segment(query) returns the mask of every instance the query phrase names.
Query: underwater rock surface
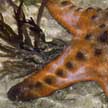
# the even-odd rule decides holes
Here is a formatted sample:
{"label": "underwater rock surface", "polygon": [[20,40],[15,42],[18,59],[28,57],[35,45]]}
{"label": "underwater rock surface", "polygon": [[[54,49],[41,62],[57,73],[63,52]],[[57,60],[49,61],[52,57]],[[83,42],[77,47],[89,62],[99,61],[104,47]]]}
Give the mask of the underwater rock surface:
{"label": "underwater rock surface", "polygon": [[[13,65],[13,63],[14,59],[4,58],[1,57],[0,60],[1,61],[0,66],[0,108],[108,108],[108,97],[105,96],[99,85],[98,85],[94,82],[83,82],[73,85],[73,86],[63,90],[59,91],[48,97],[37,99],[34,100],[29,102],[13,102],[8,99],[6,94],[9,89],[10,88],[14,85],[19,82],[23,79],[23,77],[19,78],[20,77],[15,77],[17,76],[25,71],[29,71],[29,72],[33,69],[25,69],[26,67],[22,66],[25,64],[19,64]],[[54,38],[63,38],[68,41],[70,40],[69,36],[65,36],[68,35],[69,35],[62,27],[58,25],[56,21],[48,14],[47,10],[45,10],[44,15],[42,19],[41,26],[43,29],[46,35],[47,41],[51,41],[53,37]],[[83,4],[83,6],[99,6],[103,8],[108,7],[108,0],[75,0],[78,5],[81,4]],[[32,6],[25,7],[25,11],[27,12],[28,17],[32,15],[32,16],[36,17],[37,16],[36,12],[37,14],[38,7]],[[7,23],[8,21],[8,24],[11,24],[14,29],[15,30],[16,30],[15,26],[14,21],[11,17],[11,12],[7,10],[5,11],[4,12],[4,16]],[[1,62],[5,61],[7,60],[12,62],[10,63],[7,62],[7,66],[6,64],[4,68],[4,66]],[[32,14],[31,10],[34,9],[36,10]],[[18,68],[14,67],[17,65],[20,67]],[[2,70],[5,68],[5,69],[3,72]],[[5,76],[4,74],[5,72]]]}

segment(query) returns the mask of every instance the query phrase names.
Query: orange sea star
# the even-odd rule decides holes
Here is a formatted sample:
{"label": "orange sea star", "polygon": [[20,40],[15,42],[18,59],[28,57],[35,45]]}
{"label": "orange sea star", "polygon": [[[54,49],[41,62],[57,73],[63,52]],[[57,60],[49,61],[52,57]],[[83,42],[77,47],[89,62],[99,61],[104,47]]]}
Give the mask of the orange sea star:
{"label": "orange sea star", "polygon": [[80,81],[88,81],[92,80],[98,82],[104,91],[107,96],[108,96],[108,19],[107,17],[108,13],[108,9],[92,8],[90,7],[86,9],[79,8],[73,5],[73,3],[69,0],[62,1],[56,0],[47,0],[46,5],[46,6],[53,17],[70,32],[73,34],[73,38],[71,43],[68,47],[64,49],[63,53],[57,58],[47,65],[41,70],[37,73],[35,73],[30,76],[20,83],[11,88],[8,93],[8,97],[12,100],[20,100],[24,101],[32,99],[50,95],[52,93],[57,90],[62,89]]}

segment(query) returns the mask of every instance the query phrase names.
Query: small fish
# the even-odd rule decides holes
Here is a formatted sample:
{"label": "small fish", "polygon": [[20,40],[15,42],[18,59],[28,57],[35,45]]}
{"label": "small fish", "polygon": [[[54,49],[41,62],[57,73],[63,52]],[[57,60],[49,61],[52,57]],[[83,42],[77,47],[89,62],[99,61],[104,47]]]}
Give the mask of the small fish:
{"label": "small fish", "polygon": [[28,101],[34,99],[51,95],[52,93],[56,91],[70,86],[75,83],[83,81],[95,81],[99,83],[106,95],[107,97],[108,95],[108,16],[108,9],[103,9],[90,7],[86,9],[81,8],[74,5],[71,0],[59,1],[61,0],[47,0],[46,4],[45,4],[47,8],[53,17],[71,33],[73,38],[70,45],[66,48],[64,48],[64,49],[60,56],[58,57],[47,65],[41,70],[37,73],[34,73],[27,78],[23,81],[16,85],[11,88],[8,92],[8,97],[13,101],[17,100],[18,101]]}

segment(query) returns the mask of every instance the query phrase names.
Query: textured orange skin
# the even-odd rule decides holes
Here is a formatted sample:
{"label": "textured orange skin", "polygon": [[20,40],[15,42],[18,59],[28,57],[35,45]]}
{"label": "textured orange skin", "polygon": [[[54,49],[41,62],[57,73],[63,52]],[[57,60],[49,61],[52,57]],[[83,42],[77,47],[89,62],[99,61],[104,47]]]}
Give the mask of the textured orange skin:
{"label": "textured orange skin", "polygon": [[[41,70],[37,73],[35,73],[30,76],[20,83],[11,88],[8,93],[8,97],[12,100],[20,100],[25,101],[33,99],[50,95],[52,93],[57,90],[62,89],[71,85],[78,82],[85,81],[95,81],[100,84],[100,85],[107,96],[108,96],[108,35],[107,33],[108,29],[107,25],[105,26],[103,24],[108,24],[108,20],[107,15],[108,11],[107,9],[103,10],[97,8],[95,9],[91,8],[85,9],[78,9],[77,7],[73,7],[73,5],[70,0],[66,3],[61,3],[60,4],[58,0],[48,0],[46,6],[53,17],[62,25],[72,33],[73,38],[71,44],[66,48],[64,50],[60,56],[47,65]],[[86,37],[88,36],[89,38]]]}

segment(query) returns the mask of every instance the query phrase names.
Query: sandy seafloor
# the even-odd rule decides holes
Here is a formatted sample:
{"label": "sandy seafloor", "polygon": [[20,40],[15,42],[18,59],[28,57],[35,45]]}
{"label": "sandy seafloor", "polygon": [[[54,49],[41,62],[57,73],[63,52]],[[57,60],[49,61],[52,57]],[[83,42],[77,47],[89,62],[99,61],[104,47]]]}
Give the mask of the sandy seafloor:
{"label": "sandy seafloor", "polygon": [[[2,62],[7,60],[8,59],[8,62],[14,60],[6,58],[2,58],[1,56],[0,61],[0,76],[2,76],[2,78],[0,78],[0,108],[108,108],[108,97],[105,96],[102,89],[100,87],[97,83],[93,82],[83,82],[76,84],[72,85],[72,86],[67,88],[63,90],[58,91],[51,95],[51,96],[33,100],[34,101],[26,102],[13,102],[8,99],[6,94],[10,87],[11,89],[12,85],[14,85],[22,80],[24,78],[11,78],[15,76],[15,73],[18,74],[18,72],[22,71],[23,73],[24,69],[23,66],[19,68],[15,69],[16,68],[11,66],[13,65],[6,64],[8,65],[4,67],[4,66],[2,63]],[[48,13],[46,9],[44,12],[44,14],[41,23],[41,27],[42,27],[46,35],[47,40],[49,41],[53,38],[58,38],[58,37],[68,41],[70,40],[70,36],[67,32],[67,31],[62,28]],[[90,6],[94,6],[98,7],[107,8],[108,6],[108,0],[75,0],[76,4],[79,5],[86,7]],[[6,22],[10,24],[14,28],[12,29],[16,29],[15,23],[13,19],[12,18],[11,12],[11,8],[6,5],[3,7],[8,8],[8,10],[4,9],[1,9],[5,18]],[[29,6],[25,6],[25,10],[26,14],[28,17],[32,16],[36,17],[38,9],[36,6],[30,5]],[[7,73],[3,76],[1,75],[5,73]]]}

